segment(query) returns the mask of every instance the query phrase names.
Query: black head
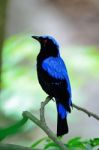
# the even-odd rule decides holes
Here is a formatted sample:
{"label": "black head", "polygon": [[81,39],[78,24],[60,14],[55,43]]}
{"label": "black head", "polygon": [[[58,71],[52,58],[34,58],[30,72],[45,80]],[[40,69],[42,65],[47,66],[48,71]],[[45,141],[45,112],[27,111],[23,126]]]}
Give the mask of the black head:
{"label": "black head", "polygon": [[32,36],[32,38],[33,38],[40,42],[41,48],[41,52],[45,53],[49,55],[55,56],[59,54],[59,46],[57,42],[53,37],[49,36]]}

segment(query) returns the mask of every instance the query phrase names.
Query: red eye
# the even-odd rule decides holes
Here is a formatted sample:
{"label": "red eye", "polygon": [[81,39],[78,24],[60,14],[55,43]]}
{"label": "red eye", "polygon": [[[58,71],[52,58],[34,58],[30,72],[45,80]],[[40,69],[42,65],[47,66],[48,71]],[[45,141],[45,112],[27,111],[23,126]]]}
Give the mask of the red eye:
{"label": "red eye", "polygon": [[46,38],[44,41],[44,44],[48,43],[47,42]]}

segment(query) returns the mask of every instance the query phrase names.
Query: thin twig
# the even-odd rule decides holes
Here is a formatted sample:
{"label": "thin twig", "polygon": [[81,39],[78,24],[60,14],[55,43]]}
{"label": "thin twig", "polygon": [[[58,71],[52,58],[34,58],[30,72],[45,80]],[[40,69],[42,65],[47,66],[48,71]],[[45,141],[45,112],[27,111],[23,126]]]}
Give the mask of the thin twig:
{"label": "thin twig", "polygon": [[[93,117],[98,120],[99,120],[99,116],[92,112],[82,107],[78,106],[73,103],[72,106],[78,110],[83,112],[87,114],[89,117]],[[49,97],[48,96],[49,100],[48,103],[52,98],[53,97]]]}
{"label": "thin twig", "polygon": [[80,111],[84,112],[85,113],[90,117],[92,116],[93,117],[98,120],[99,120],[99,116],[92,112],[91,112],[88,110],[82,107],[78,106],[74,104],[72,104],[73,107]]}

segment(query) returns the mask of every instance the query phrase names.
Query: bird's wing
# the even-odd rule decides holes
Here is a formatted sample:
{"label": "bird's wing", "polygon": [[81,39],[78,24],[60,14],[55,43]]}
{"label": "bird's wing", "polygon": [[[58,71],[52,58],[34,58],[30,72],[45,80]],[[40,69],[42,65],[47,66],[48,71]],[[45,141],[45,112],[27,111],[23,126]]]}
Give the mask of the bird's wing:
{"label": "bird's wing", "polygon": [[66,67],[63,60],[59,57],[55,58],[56,57],[50,57],[46,59],[45,59],[42,64],[42,68],[51,76],[56,79],[62,80],[66,80],[66,81],[68,85],[69,91],[70,89],[70,85],[68,75],[66,68]]}
{"label": "bird's wing", "polygon": [[53,57],[48,57],[50,58],[45,59],[42,64],[43,69],[49,73],[53,78],[60,79],[66,79],[67,75],[67,71],[65,65],[63,61],[60,57],[55,58]]}
{"label": "bird's wing", "polygon": [[59,57],[55,58],[56,57],[50,57],[46,59],[45,59],[42,64],[42,68],[43,68],[45,72],[46,70],[46,73],[52,77],[53,79],[57,79],[55,81],[57,80],[59,84],[60,82],[60,86],[59,87],[61,92],[61,87],[63,87],[63,91],[66,90],[64,86],[65,85],[66,85],[69,96],[70,94],[69,102],[69,106],[70,106],[72,102],[71,101],[71,88],[69,79],[66,67],[63,60]]}

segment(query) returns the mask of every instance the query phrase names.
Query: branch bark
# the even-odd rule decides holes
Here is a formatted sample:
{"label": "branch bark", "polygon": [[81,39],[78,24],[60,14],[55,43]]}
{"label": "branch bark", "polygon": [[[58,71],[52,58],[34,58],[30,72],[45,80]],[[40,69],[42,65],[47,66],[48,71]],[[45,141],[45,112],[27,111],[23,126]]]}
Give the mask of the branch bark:
{"label": "branch bark", "polygon": [[41,150],[39,149],[35,149],[27,147],[17,145],[11,144],[0,144],[0,150]]}
{"label": "branch bark", "polygon": [[6,12],[7,4],[8,0],[0,0],[0,92],[2,88],[2,75],[1,77],[2,69],[2,56],[3,48],[2,50],[3,45],[5,30],[5,26],[6,16]]}
{"label": "branch bark", "polygon": [[53,98],[48,96],[45,101],[41,103],[40,114],[40,120],[35,117],[34,115],[27,111],[24,111],[23,113],[23,117],[26,117],[36,124],[47,134],[49,138],[53,140],[59,147],[61,150],[68,150],[64,145],[56,136],[49,128],[46,124],[45,118],[44,115],[44,111],[45,105]]}
{"label": "branch bark", "polygon": [[[35,119],[35,115],[34,117],[30,112],[25,111],[24,113],[23,111],[23,117],[27,117],[28,118],[35,123],[41,128],[43,129],[43,130],[48,136],[50,138],[63,150],[67,150],[67,149],[61,141],[59,140],[58,139],[54,134],[48,127],[46,124],[45,117],[44,118],[44,113],[45,105],[49,103],[48,102],[53,98],[49,96],[48,96],[44,102],[41,102],[40,115],[40,120],[36,118]],[[86,109],[81,107],[74,104],[73,103],[73,107],[76,108],[76,109],[81,111],[85,113],[90,117],[92,116],[93,117],[98,120],[99,120],[99,116],[91,112]]]}
{"label": "branch bark", "polygon": [[[72,106],[78,110],[84,112],[85,113],[90,117],[92,117],[96,119],[97,120],[99,120],[99,116],[96,114],[82,107],[78,106],[73,103]],[[42,107],[41,108],[44,107],[45,107],[45,105],[53,98],[49,96],[48,96],[46,100],[46,101],[41,103]],[[42,116],[44,114],[43,110],[45,109],[43,108],[42,113],[40,113],[41,115],[40,117],[41,121],[46,121],[41,119],[43,118],[44,120],[44,116]]]}
{"label": "branch bark", "polygon": [[72,104],[73,107],[80,111],[84,112],[85,113],[90,117],[92,117],[98,120],[99,120],[99,116],[92,112],[91,112],[88,110],[82,107],[78,106],[74,104]]}

